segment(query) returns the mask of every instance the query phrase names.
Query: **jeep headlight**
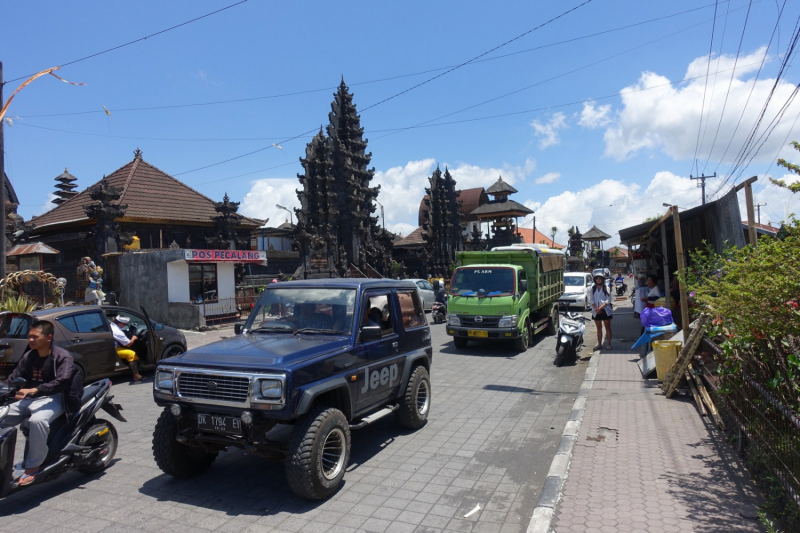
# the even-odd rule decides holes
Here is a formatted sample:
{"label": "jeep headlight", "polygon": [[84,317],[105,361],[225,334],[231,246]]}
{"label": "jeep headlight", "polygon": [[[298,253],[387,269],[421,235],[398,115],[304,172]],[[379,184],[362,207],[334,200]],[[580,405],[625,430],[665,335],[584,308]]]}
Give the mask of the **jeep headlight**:
{"label": "jeep headlight", "polygon": [[516,327],[518,323],[518,318],[515,314],[514,316],[505,316],[500,319],[498,323],[498,327],[507,328]]}
{"label": "jeep headlight", "polygon": [[263,379],[258,381],[257,391],[260,398],[270,400],[279,400],[282,396],[282,381],[275,379]]}
{"label": "jeep headlight", "polygon": [[156,390],[158,390],[172,393],[174,389],[173,385],[174,383],[174,372],[171,370],[157,370],[155,375],[154,386]]}
{"label": "jeep headlight", "polygon": [[453,326],[461,326],[461,324],[460,320],[458,316],[454,314],[448,314],[447,317],[447,321],[448,325]]}

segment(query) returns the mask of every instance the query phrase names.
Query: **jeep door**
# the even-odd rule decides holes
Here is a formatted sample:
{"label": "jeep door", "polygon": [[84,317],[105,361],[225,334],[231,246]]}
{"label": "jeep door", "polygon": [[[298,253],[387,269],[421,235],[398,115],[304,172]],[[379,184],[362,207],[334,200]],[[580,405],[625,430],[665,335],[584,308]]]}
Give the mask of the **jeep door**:
{"label": "jeep door", "polygon": [[402,376],[404,360],[400,352],[399,320],[393,293],[389,288],[385,290],[371,290],[364,293],[362,297],[358,326],[377,324],[381,326],[382,334],[380,339],[364,341],[357,339],[356,350],[359,365],[356,382],[357,396],[355,413],[395,396]]}
{"label": "jeep door", "polygon": [[[114,373],[120,365],[120,360],[117,355],[110,327],[101,310],[96,310],[74,313],[56,318],[56,321],[62,329],[65,339],[70,344],[66,347],[69,351],[80,354],[87,380],[96,376]],[[127,368],[122,365],[121,369]]]}
{"label": "jeep door", "polygon": [[400,323],[400,351],[404,356],[417,350],[423,350],[430,345],[431,340],[430,331],[426,321],[424,305],[418,292],[411,289],[397,289],[395,292],[399,309]]}

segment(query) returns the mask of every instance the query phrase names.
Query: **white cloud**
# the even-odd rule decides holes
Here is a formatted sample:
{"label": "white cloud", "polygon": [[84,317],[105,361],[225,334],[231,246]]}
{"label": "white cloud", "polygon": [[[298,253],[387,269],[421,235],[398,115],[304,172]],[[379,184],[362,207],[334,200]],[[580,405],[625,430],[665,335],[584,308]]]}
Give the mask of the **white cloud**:
{"label": "white cloud", "polygon": [[[607,179],[588,188],[576,191],[567,191],[540,202],[528,200],[523,204],[535,211],[537,229],[549,233],[549,229],[554,226],[559,227],[555,241],[562,243],[567,242],[567,229],[576,225],[582,233],[594,226],[613,236],[607,243],[614,244],[619,242],[618,232],[621,229],[639,224],[649,217],[662,215],[667,208],[661,206],[664,202],[687,207],[693,207],[700,203],[700,193],[696,186],[688,177],[684,178],[668,172],[658,172],[646,187],[617,180]],[[532,217],[527,217],[523,227],[532,227]]]}
{"label": "white cloud", "polygon": [[606,126],[611,122],[611,118],[609,116],[611,109],[611,105],[609,104],[599,106],[595,106],[594,102],[588,101],[590,102],[584,102],[583,108],[580,114],[579,125],[586,128],[594,129]]}
{"label": "white cloud", "polygon": [[538,185],[544,184],[548,184],[553,183],[559,180],[561,176],[561,174],[557,172],[549,172],[541,177],[534,180],[534,183]]}
{"label": "white cloud", "polygon": [[[754,186],[754,203],[767,205],[761,207],[761,223],[765,224],[770,223],[775,226],[780,226],[781,222],[787,219],[793,213],[800,219],[800,195],[796,194],[792,195],[790,191],[771,184],[765,177],[759,176],[758,184]],[[782,179],[788,184],[800,182],[800,176],[793,174],[787,174],[780,176],[771,176],[776,179]],[[747,219],[745,196],[743,191],[739,193],[740,207],[740,212],[743,220]]]}
{"label": "white cloud", "polygon": [[38,209],[34,216],[38,216],[55,208],[58,205],[52,202],[58,198],[54,193],[49,193],[46,202],[40,207]]}
{"label": "white cloud", "polygon": [[[711,161],[718,161],[724,157],[723,163],[731,164],[755,123],[765,101],[775,82],[774,78],[754,80],[753,74],[766,51],[763,47],[745,56],[740,56],[725,104],[731,73],[724,72],[714,75],[715,71],[732,69],[736,57],[725,55],[712,58],[707,88],[705,78],[708,56],[703,56],[692,61],[687,69],[686,77],[704,76],[686,83],[639,92],[630,91],[669,83],[669,79],[653,72],[643,72],[637,83],[621,90],[622,108],[617,115],[615,123],[606,129],[604,136],[607,155],[619,160],[630,158],[642,150],[660,150],[677,160],[694,158],[702,109],[703,115],[703,131],[697,157],[703,164],[714,144]],[[795,117],[800,110],[800,100],[795,100],[760,152],[757,161],[767,161],[774,157],[792,124],[788,117]],[[793,90],[795,85],[782,80],[776,88],[759,132],[763,131]],[[722,119],[716,144],[714,138],[722,114]],[[740,115],[742,121],[736,129]],[[704,89],[706,94],[704,105],[703,98]],[[730,140],[730,149],[725,152]]]}
{"label": "white cloud", "polygon": [[530,125],[534,130],[536,135],[539,139],[539,147],[543,149],[560,143],[558,131],[567,128],[566,119],[565,115],[560,112],[556,112],[547,123],[542,123],[537,120],[533,120]]}
{"label": "white cloud", "polygon": [[295,190],[301,187],[296,179],[280,178],[282,179],[264,179],[253,181],[251,189],[244,197],[240,208],[240,213],[246,216],[257,218],[263,220],[269,218],[267,226],[276,227],[291,219],[289,213],[276,207],[276,204],[283,205],[292,211],[292,218],[295,223],[297,222],[293,209],[300,206]]}

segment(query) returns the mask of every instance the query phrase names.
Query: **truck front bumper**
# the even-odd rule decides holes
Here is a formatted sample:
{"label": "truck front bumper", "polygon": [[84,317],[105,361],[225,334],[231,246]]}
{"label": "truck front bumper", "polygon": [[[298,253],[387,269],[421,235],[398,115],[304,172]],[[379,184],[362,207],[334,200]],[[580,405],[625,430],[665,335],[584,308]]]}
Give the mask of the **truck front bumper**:
{"label": "truck front bumper", "polygon": [[[447,334],[454,337],[459,337],[468,338],[473,340],[490,339],[505,339],[512,340],[518,338],[520,334],[518,327],[510,328],[480,328],[456,326],[447,325]],[[469,331],[476,332],[480,332],[480,334],[474,334],[470,335]]]}

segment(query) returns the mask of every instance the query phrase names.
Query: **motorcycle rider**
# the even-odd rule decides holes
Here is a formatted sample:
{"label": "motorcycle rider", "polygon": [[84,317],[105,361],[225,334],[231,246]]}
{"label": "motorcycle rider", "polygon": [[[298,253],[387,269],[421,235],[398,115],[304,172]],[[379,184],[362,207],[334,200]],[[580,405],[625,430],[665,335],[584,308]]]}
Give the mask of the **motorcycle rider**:
{"label": "motorcycle rider", "polygon": [[21,486],[28,485],[34,481],[40,466],[46,459],[48,452],[47,440],[51,422],[64,412],[64,398],[62,393],[66,390],[72,379],[74,363],[72,356],[64,349],[53,345],[53,337],[54,327],[52,323],[44,320],[35,320],[29,328],[28,337],[29,350],[25,352],[14,370],[3,383],[8,385],[15,379],[21,377],[27,380],[25,387],[18,390],[14,398],[20,401],[10,404],[8,412],[0,427],[11,427],[26,421],[29,428],[27,452],[23,466],[25,472],[16,482]]}

